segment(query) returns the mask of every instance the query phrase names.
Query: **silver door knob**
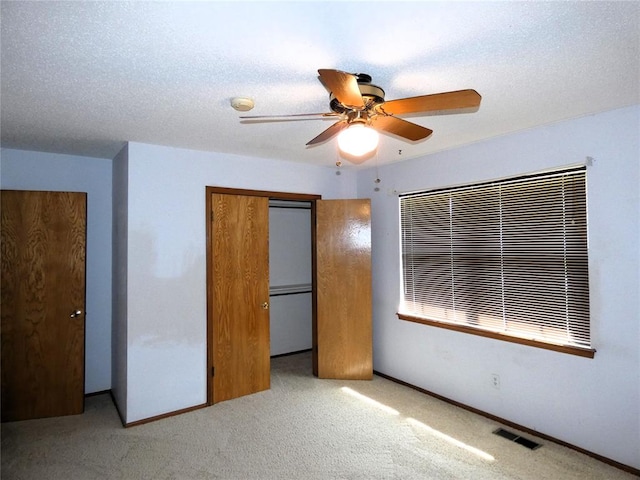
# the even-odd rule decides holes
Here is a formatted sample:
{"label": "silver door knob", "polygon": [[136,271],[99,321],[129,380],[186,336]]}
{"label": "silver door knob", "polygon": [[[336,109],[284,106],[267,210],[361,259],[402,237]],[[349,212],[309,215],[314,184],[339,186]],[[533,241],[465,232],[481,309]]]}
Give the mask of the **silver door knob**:
{"label": "silver door knob", "polygon": [[70,318],[75,318],[83,314],[81,310],[77,310],[70,314]]}

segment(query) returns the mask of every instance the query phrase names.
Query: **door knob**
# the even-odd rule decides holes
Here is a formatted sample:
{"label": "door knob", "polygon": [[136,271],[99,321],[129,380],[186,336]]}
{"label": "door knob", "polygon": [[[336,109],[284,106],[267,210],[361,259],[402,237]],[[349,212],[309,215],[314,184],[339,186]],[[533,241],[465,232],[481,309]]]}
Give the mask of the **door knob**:
{"label": "door knob", "polygon": [[70,314],[70,318],[75,318],[83,314],[81,310],[77,310]]}
{"label": "door knob", "polygon": [[269,306],[268,302],[264,302],[262,303],[262,307],[264,310],[268,310]]}

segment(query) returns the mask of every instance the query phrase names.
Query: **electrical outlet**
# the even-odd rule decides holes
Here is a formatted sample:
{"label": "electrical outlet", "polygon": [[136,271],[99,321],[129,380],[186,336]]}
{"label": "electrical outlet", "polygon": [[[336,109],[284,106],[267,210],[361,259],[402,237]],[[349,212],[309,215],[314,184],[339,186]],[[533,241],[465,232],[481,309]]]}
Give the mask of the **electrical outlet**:
{"label": "electrical outlet", "polygon": [[491,374],[491,382],[492,386],[496,389],[500,389],[500,378],[498,374]]}

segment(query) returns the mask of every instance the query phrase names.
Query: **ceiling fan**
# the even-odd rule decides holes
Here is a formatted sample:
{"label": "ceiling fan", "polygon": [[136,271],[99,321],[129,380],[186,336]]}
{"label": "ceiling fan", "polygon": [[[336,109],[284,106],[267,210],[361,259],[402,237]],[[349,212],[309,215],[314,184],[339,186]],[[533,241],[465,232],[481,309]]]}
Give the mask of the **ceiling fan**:
{"label": "ceiling fan", "polygon": [[[337,117],[338,121],[305,144],[310,146],[322,143],[340,133],[338,140],[341,151],[351,157],[363,157],[377,148],[377,136],[375,130],[392,134],[409,141],[417,141],[430,137],[432,130],[402,119],[398,115],[429,113],[433,114],[454,113],[464,113],[477,110],[480,104],[481,97],[475,90],[469,89],[385,101],[385,93],[383,89],[371,83],[372,77],[363,73],[354,74],[332,69],[318,69],[320,80],[330,93],[330,112],[324,113],[282,115],[240,116],[243,120],[251,122],[260,121],[279,121],[292,120],[298,117]],[[340,141],[348,134],[373,134],[374,146],[363,146],[356,141],[356,147],[350,149]]]}

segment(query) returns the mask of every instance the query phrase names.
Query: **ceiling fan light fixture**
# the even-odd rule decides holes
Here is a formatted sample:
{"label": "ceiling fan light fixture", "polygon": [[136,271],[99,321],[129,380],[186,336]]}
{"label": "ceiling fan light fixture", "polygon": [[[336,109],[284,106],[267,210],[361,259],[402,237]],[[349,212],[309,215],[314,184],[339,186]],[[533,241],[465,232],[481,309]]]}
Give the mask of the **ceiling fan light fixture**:
{"label": "ceiling fan light fixture", "polygon": [[372,152],[378,147],[379,135],[374,129],[367,126],[361,122],[351,124],[348,128],[341,131],[337,138],[339,149],[345,154],[356,157],[360,157]]}

